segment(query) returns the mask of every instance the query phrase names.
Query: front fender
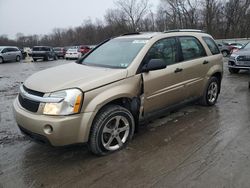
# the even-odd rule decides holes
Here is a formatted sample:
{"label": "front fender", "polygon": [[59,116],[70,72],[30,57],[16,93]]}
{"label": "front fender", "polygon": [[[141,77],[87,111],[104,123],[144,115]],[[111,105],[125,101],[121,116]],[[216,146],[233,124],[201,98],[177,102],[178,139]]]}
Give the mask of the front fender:
{"label": "front fender", "polygon": [[97,89],[85,93],[83,109],[83,112],[96,112],[104,106],[110,102],[120,98],[126,98],[133,99],[131,98],[136,97],[140,94],[141,88],[141,79],[140,75],[136,75],[131,77],[130,77],[107,85]]}

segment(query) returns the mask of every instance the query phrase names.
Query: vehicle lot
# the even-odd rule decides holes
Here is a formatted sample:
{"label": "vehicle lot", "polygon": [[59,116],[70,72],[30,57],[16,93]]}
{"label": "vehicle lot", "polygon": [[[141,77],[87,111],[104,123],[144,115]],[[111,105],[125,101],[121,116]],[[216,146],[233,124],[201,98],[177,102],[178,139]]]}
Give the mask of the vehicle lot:
{"label": "vehicle lot", "polygon": [[89,153],[86,147],[78,146],[59,148],[54,148],[34,143],[22,136],[17,127],[12,114],[12,102],[17,94],[20,83],[33,73],[46,68],[67,63],[73,63],[73,61],[59,60],[55,61],[30,63],[7,63],[0,65],[0,183],[0,187],[67,187],[71,186],[86,187],[210,187],[249,187],[250,165],[250,149],[249,145],[250,139],[250,92],[248,88],[249,72],[243,71],[239,74],[233,75],[229,74],[226,65],[222,87],[222,92],[216,105],[210,108],[192,105],[149,123],[140,129],[126,149],[105,157],[97,157]]}

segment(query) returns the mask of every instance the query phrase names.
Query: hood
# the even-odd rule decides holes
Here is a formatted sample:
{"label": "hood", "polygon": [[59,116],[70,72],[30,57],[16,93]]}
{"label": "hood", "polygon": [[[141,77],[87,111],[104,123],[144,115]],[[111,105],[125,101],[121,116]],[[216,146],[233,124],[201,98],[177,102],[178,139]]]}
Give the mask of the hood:
{"label": "hood", "polygon": [[27,88],[44,93],[57,91],[60,90],[72,88],[79,88],[83,91],[87,91],[101,86],[109,83],[117,81],[123,79],[127,76],[127,69],[114,69],[98,67],[87,66],[79,64],[73,63],[67,64],[44,70],[36,73],[29,77],[24,83]]}
{"label": "hood", "polygon": [[238,51],[233,53],[233,54],[238,55],[250,56],[250,50],[248,49],[241,49]]}

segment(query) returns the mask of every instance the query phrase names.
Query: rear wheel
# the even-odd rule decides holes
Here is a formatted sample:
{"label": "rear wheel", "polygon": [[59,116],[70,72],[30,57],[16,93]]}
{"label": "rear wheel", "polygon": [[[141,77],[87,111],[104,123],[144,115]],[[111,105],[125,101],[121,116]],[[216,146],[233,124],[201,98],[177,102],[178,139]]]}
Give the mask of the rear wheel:
{"label": "rear wheel", "polygon": [[20,56],[16,56],[16,62],[20,62],[21,59]]}
{"label": "rear wheel", "polygon": [[207,86],[201,99],[200,103],[205,106],[211,106],[215,104],[218,98],[219,93],[220,89],[220,84],[218,78],[214,77],[211,77],[208,82]]}
{"label": "rear wheel", "polygon": [[239,73],[240,69],[230,68],[229,67],[229,72],[233,74],[235,74]]}
{"label": "rear wheel", "polygon": [[116,105],[108,105],[101,110],[97,115],[95,119],[91,128],[90,135],[89,143],[88,144],[90,149],[92,153],[103,156],[124,148],[132,137],[134,133],[134,129],[135,125],[133,116],[126,108]]}

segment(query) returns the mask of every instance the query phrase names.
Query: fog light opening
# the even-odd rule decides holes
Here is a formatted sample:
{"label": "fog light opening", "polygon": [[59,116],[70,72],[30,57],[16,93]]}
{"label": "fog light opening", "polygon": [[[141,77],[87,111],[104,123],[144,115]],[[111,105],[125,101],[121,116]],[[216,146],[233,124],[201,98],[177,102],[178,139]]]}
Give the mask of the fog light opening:
{"label": "fog light opening", "polygon": [[53,127],[50,125],[45,125],[44,128],[44,132],[47,134],[51,134],[53,131]]}

